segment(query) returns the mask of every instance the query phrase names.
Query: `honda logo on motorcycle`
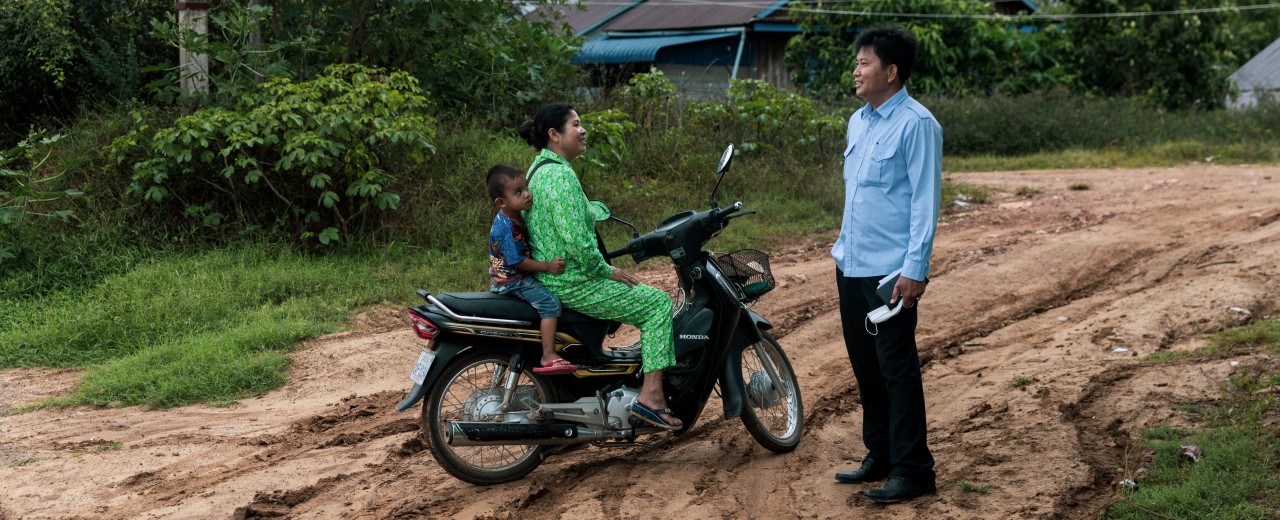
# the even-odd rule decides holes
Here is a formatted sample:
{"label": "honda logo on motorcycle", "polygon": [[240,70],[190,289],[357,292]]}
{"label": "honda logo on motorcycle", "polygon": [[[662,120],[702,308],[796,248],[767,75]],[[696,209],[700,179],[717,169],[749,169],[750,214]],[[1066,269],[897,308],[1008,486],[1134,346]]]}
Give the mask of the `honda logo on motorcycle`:
{"label": "honda logo on motorcycle", "polygon": [[681,334],[678,339],[685,340],[710,340],[709,336],[705,335],[697,334]]}

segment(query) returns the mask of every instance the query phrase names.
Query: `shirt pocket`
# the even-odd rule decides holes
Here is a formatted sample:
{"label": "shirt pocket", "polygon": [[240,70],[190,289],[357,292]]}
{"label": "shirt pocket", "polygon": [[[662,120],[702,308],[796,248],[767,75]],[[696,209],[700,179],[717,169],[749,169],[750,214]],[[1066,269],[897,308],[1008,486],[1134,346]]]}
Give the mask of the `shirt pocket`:
{"label": "shirt pocket", "polygon": [[888,187],[892,179],[897,163],[900,159],[897,153],[897,147],[879,147],[871,152],[871,156],[867,162],[867,167],[859,181],[859,185],[871,187],[878,187],[883,188]]}
{"label": "shirt pocket", "polygon": [[849,161],[855,156],[854,152],[856,148],[856,141],[851,141],[846,146],[842,155],[843,161],[845,165],[842,169],[844,172],[845,181],[849,180]]}

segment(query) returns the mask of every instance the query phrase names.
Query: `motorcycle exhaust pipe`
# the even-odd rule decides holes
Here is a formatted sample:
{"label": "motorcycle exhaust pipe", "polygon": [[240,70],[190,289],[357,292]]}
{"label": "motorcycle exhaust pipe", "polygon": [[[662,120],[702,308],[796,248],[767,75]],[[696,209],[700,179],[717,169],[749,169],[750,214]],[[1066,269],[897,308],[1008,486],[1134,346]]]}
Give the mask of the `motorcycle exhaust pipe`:
{"label": "motorcycle exhaust pipe", "polygon": [[452,446],[518,445],[539,444],[551,445],[580,443],[605,438],[604,434],[595,430],[581,429],[576,425],[568,424],[521,424],[474,422],[450,422],[446,430],[446,442]]}

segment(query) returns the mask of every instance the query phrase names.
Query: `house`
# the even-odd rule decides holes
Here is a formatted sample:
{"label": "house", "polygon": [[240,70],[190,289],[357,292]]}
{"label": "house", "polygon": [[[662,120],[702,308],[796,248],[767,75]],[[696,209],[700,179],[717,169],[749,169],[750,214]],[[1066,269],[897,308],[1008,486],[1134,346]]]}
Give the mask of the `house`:
{"label": "house", "polygon": [[[787,41],[801,29],[785,15],[787,0],[721,0],[712,2],[683,0],[630,0],[611,3],[586,2],[553,7],[576,34],[587,39],[573,61],[589,69],[596,85],[605,86],[623,83],[631,76],[654,67],[663,72],[682,93],[693,98],[721,95],[731,78],[751,78],[764,80],[781,87],[790,87],[790,76],[782,61]],[[547,16],[546,12],[534,11],[533,17]]]}
{"label": "house", "polygon": [[995,13],[1009,16],[1013,16],[1038,12],[1040,7],[1030,0],[990,0]]}
{"label": "house", "polygon": [[1277,39],[1228,77],[1240,90],[1239,96],[1234,99],[1227,99],[1228,108],[1237,110],[1246,109],[1265,99],[1275,100],[1280,99],[1280,39]]}
{"label": "house", "polygon": [[[790,0],[620,0],[607,2],[585,2],[540,7],[526,15],[536,19],[557,15],[586,41],[573,61],[589,69],[596,87],[622,84],[633,75],[654,68],[662,71],[682,93],[691,98],[715,97],[723,93],[731,78],[748,78],[762,80],[781,88],[792,88],[791,75],[783,60],[788,40],[802,31],[787,13]],[[1030,0],[990,0],[997,13],[1012,14],[1037,11],[1038,7]]]}

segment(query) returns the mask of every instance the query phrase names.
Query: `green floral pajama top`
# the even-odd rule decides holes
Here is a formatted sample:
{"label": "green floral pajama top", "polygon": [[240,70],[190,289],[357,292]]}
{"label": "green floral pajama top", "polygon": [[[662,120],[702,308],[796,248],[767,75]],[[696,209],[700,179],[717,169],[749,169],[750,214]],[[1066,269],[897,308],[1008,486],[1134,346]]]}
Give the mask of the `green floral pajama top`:
{"label": "green floral pajama top", "polygon": [[525,216],[533,258],[544,262],[559,257],[565,259],[565,269],[563,274],[537,273],[538,279],[561,300],[563,306],[598,319],[613,320],[639,327],[641,334],[643,372],[662,370],[675,364],[672,331],[672,300],[664,291],[642,284],[631,286],[609,279],[613,268],[606,263],[597,246],[594,226],[597,219],[574,171],[566,160],[550,150],[543,149],[530,167],[532,173],[533,167],[547,159],[556,161],[540,168],[530,180],[528,188],[532,196],[532,206]]}

